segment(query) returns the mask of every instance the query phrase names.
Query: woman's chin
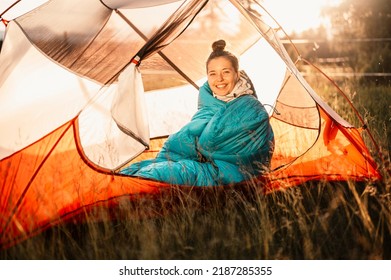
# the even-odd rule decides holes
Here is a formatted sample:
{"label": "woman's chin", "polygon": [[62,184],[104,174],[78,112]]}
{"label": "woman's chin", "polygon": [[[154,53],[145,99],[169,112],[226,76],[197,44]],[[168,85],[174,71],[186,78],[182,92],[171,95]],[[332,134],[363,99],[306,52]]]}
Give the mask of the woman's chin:
{"label": "woman's chin", "polygon": [[224,96],[228,95],[229,92],[225,91],[215,91],[214,94],[220,96]]}

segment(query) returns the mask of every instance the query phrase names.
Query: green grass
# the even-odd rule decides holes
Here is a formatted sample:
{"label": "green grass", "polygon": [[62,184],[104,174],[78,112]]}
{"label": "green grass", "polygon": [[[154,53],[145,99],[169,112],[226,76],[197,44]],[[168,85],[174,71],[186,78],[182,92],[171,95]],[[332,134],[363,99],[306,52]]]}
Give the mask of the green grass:
{"label": "green grass", "polygon": [[[209,259],[391,259],[391,185],[389,161],[390,123],[391,117],[389,108],[391,95],[389,87],[372,85],[360,86],[353,84],[351,96],[353,102],[363,115],[382,150],[384,156],[378,165],[384,179],[380,182],[310,182],[304,185],[267,195],[261,193],[258,186],[250,185],[246,187],[182,189],[174,189],[162,196],[134,201],[125,200],[109,213],[103,207],[101,215],[115,215],[117,219],[97,223],[88,220],[84,223],[67,223],[52,228],[22,243],[0,253],[0,259]],[[338,113],[345,118],[353,118],[346,112],[350,111],[338,103]],[[329,103],[335,103],[336,97],[332,91],[326,98]],[[144,211],[156,213],[152,217],[136,218],[143,215]]]}

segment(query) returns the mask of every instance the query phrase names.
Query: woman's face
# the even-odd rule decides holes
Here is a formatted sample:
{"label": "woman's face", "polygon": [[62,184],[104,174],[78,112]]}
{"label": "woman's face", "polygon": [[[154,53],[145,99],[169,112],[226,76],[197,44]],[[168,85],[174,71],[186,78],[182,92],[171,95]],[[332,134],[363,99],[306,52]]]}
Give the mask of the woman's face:
{"label": "woman's face", "polygon": [[218,57],[209,61],[207,68],[207,76],[209,85],[212,91],[217,95],[224,96],[230,93],[233,89],[238,79],[239,75],[234,69],[230,60],[224,57]]}

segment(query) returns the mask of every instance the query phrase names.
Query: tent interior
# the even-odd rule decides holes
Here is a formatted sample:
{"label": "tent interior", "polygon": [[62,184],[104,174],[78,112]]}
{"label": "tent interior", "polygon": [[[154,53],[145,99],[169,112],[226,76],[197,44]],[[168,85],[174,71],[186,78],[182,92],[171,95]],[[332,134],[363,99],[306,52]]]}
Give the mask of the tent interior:
{"label": "tent interior", "polygon": [[[150,139],[160,139],[176,131],[187,122],[196,111],[198,88],[205,80],[205,62],[211,50],[211,42],[223,38],[228,42],[228,49],[240,58],[240,67],[245,70],[254,83],[258,96],[269,112],[276,137],[276,147],[272,164],[274,169],[287,165],[308,151],[318,141],[322,121],[319,106],[336,121],[346,127],[351,127],[335,113],[316,94],[302,77],[279,39],[281,29],[256,1],[245,7],[238,1],[160,1],[159,5],[137,1],[108,1],[106,5],[116,10],[107,9],[100,1],[59,1],[53,0],[44,4],[34,11],[20,17],[8,27],[7,38],[2,53],[2,65],[11,65],[2,76],[2,112],[11,112],[2,121],[2,127],[9,131],[1,146],[1,157],[7,156],[39,139],[78,114],[80,140],[86,157],[96,165],[112,170],[117,170],[144,151]],[[137,100],[128,101],[130,106],[118,105],[119,100],[116,79],[120,73],[144,45],[146,41],[151,42],[150,52],[141,58],[139,69],[142,76],[128,82],[141,89],[145,94]],[[114,113],[129,124],[129,129],[140,135],[145,141],[141,143],[117,128],[112,117]],[[153,150],[143,154],[144,158],[154,155]],[[22,85],[14,82],[24,76]],[[24,84],[29,84],[29,91],[24,90]],[[40,114],[33,113],[39,105]],[[12,48],[16,41],[20,47]],[[15,116],[20,110],[25,113]],[[28,74],[34,68],[34,75]],[[14,43],[8,46],[7,41]],[[296,63],[301,62],[298,56]]]}

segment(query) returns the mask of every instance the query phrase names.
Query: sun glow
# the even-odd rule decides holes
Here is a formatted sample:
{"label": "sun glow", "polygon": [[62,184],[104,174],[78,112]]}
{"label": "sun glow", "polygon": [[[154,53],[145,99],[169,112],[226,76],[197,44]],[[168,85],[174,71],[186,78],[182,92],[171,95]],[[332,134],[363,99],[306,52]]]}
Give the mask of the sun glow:
{"label": "sun glow", "polygon": [[321,17],[321,12],[324,7],[338,5],[342,0],[270,0],[264,0],[263,5],[284,29],[288,34],[294,32],[299,33],[305,30],[318,27],[322,25],[329,29],[330,24],[328,19]]}

